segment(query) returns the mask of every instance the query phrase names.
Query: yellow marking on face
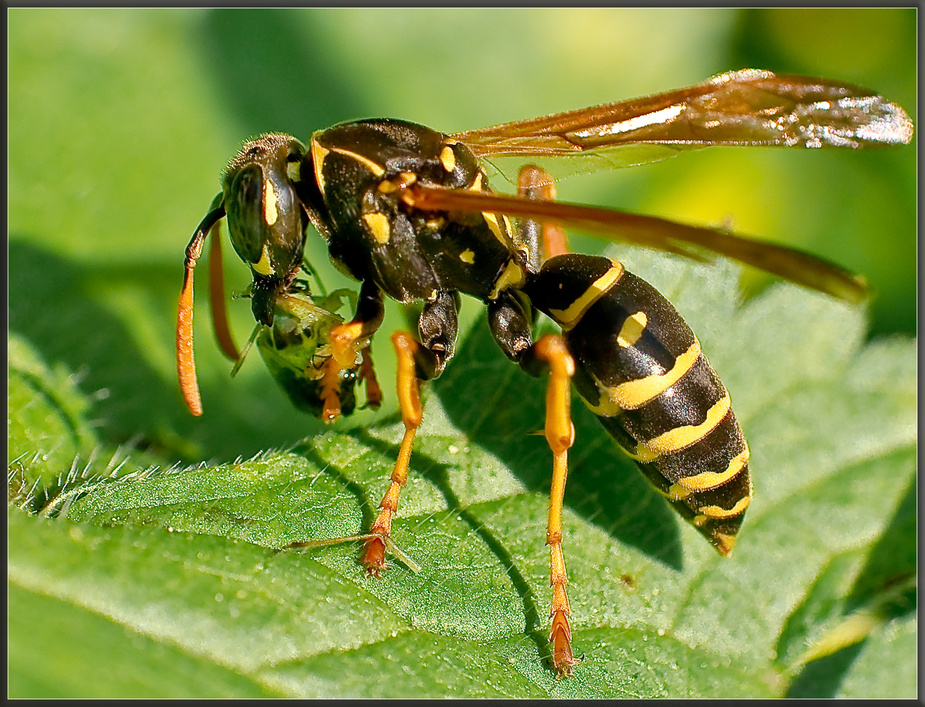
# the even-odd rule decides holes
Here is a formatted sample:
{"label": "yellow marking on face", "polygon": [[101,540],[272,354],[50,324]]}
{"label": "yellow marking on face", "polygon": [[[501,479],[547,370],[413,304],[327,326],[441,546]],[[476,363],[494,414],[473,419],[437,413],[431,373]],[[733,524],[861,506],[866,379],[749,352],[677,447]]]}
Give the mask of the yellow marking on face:
{"label": "yellow marking on face", "polygon": [[490,300],[496,299],[501,292],[509,287],[517,287],[523,284],[524,278],[524,273],[521,266],[512,260],[507,263],[504,270],[495,282],[494,287],[489,297]]}
{"label": "yellow marking on face", "polygon": [[681,498],[695,492],[707,490],[721,486],[739,474],[746,465],[749,459],[749,451],[747,447],[733,458],[725,470],[721,472],[704,472],[688,477],[680,478],[672,488],[676,488]]}
{"label": "yellow marking on face", "polygon": [[459,256],[460,260],[470,265],[474,263],[474,252],[470,249],[465,249]]}
{"label": "yellow marking on face", "polygon": [[714,519],[724,519],[734,517],[744,512],[750,504],[751,498],[750,495],[740,499],[732,508],[727,509],[717,506],[704,506],[699,508],[697,518],[703,517],[707,520]]}
{"label": "yellow marking on face", "polygon": [[471,185],[467,188],[472,191],[482,191],[482,174],[480,171],[476,176]]}
{"label": "yellow marking on face", "polygon": [[380,165],[366,157],[358,153],[342,148],[330,147],[329,151],[352,159],[360,163],[377,177],[382,177],[385,173],[384,168]]}
{"label": "yellow marking on face", "polygon": [[317,140],[313,137],[310,142],[310,148],[313,160],[315,176],[316,182],[323,196],[325,189],[325,182],[323,176],[323,170],[322,166],[325,159],[330,151],[320,145]]}
{"label": "yellow marking on face", "polygon": [[252,269],[259,274],[267,276],[273,274],[273,268],[270,259],[269,248],[267,244],[264,244],[260,260],[256,263],[251,264]]}
{"label": "yellow marking on face", "polygon": [[617,340],[618,345],[622,348],[628,348],[636,344],[643,333],[647,324],[647,316],[644,311],[639,311],[627,318],[620,330]]}
{"label": "yellow marking on face", "polygon": [[440,153],[440,161],[443,167],[447,172],[451,172],[455,169],[456,163],[455,153],[450,146],[445,146]]}
{"label": "yellow marking on face", "polygon": [[710,408],[703,423],[698,425],[682,426],[668,431],[646,442],[645,446],[651,450],[660,454],[672,453],[688,447],[704,438],[717,427],[730,410],[730,400],[728,392]]}
{"label": "yellow marking on face", "polygon": [[278,218],[277,204],[278,200],[276,193],[271,181],[265,179],[264,184],[263,207],[264,205],[264,218],[267,225],[271,226],[275,224]]}
{"label": "yellow marking on face", "polygon": [[569,329],[577,323],[588,309],[622,277],[624,269],[620,263],[613,261],[612,267],[587,288],[581,296],[576,299],[565,310],[550,309],[550,313],[563,329]]}
{"label": "yellow marking on face", "polygon": [[380,212],[370,212],[362,215],[362,218],[374,240],[379,244],[383,245],[389,242],[391,233],[389,218],[384,214]]}

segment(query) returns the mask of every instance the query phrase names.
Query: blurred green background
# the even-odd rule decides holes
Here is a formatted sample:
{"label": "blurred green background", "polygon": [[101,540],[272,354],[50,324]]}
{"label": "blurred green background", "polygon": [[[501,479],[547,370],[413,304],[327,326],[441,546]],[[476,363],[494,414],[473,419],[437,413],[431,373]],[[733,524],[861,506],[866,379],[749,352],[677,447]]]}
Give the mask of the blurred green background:
{"label": "blurred green background", "polygon": [[[750,67],[836,78],[872,88],[904,106],[916,120],[916,10],[368,10],[101,10],[9,9],[9,317],[11,331],[25,336],[50,364],[63,364],[96,399],[99,422],[123,440],[158,451],[170,460],[228,459],[287,444],[321,427],[290,407],[254,353],[233,382],[208,330],[204,287],[198,291],[197,352],[206,416],[195,420],[184,409],[175,380],[173,357],[174,317],[185,245],[217,190],[220,171],[245,138],[264,131],[286,131],[307,140],[314,131],[340,121],[369,116],[405,118],[451,132],[680,87],[733,68]],[[655,164],[611,173],[572,177],[560,185],[560,198],[714,225],[730,217],[737,229],[821,254],[867,276],[876,294],[870,309],[873,335],[916,332],[916,150],[909,148],[860,152],[717,149],[703,151]],[[308,253],[332,288],[348,283],[329,266],[321,239],[311,238]],[[253,325],[248,302],[232,302],[233,327],[242,341]],[[375,352],[388,393],[388,339],[379,336]],[[231,288],[244,288],[248,272],[229,261]],[[575,249],[603,248],[591,239],[575,238]],[[401,324],[401,313],[392,311],[387,326]],[[365,424],[365,413],[341,424]]]}

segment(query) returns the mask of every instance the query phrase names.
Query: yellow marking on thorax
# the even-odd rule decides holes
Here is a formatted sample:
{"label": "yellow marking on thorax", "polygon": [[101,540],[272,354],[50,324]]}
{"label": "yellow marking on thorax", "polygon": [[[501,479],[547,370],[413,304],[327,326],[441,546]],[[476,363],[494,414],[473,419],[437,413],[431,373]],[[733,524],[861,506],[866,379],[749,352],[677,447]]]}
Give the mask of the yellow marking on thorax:
{"label": "yellow marking on thorax", "polygon": [[662,374],[657,374],[620,384],[607,389],[610,400],[622,410],[636,410],[663,393],[676,383],[693,368],[701,353],[700,343],[696,339],[686,352],[676,357],[674,367]]}
{"label": "yellow marking on thorax", "polygon": [[646,442],[645,446],[656,453],[663,454],[675,452],[690,446],[704,438],[717,427],[730,410],[730,400],[728,392],[710,408],[703,423],[698,425],[682,426],[668,431]]}
{"label": "yellow marking on thorax", "polygon": [[474,252],[470,249],[465,249],[459,256],[460,260],[470,265],[474,263]]}
{"label": "yellow marking on thorax", "polygon": [[[482,212],[482,215],[493,235],[501,242],[507,244],[509,241],[508,232],[504,229],[509,225],[509,221],[504,220],[504,227],[499,222],[497,215],[491,212]],[[482,173],[477,173],[472,183],[468,186],[468,190],[473,191],[482,191]]]}
{"label": "yellow marking on thorax", "polygon": [[617,342],[621,348],[628,348],[634,346],[641,337],[644,331],[648,321],[647,316],[644,311],[638,311],[626,319],[618,335]]}
{"label": "yellow marking on thorax", "polygon": [[624,270],[623,266],[619,262],[613,261],[612,267],[587,288],[581,296],[576,299],[565,310],[550,309],[550,313],[564,330],[570,329],[577,323],[588,309],[622,277]]}
{"label": "yellow marking on thorax", "polygon": [[381,193],[386,194],[392,194],[412,184],[417,180],[417,176],[413,173],[409,172],[401,172],[398,176],[393,179],[382,180],[377,186],[377,190]]}
{"label": "yellow marking on thorax", "polygon": [[389,242],[391,233],[389,218],[384,214],[380,212],[371,212],[362,215],[362,218],[374,240],[380,245],[384,245]]}
{"label": "yellow marking on thorax", "polygon": [[262,251],[260,260],[256,263],[251,264],[252,269],[259,274],[267,276],[273,274],[273,269],[271,264],[268,244],[265,243]]}
{"label": "yellow marking on thorax", "polygon": [[693,493],[711,489],[723,485],[741,472],[748,462],[749,458],[749,451],[747,447],[732,459],[725,470],[721,472],[704,472],[688,477],[680,478],[669,490],[669,494],[672,500],[681,500]]}
{"label": "yellow marking on thorax", "polygon": [[449,146],[445,146],[440,153],[440,161],[444,169],[448,172],[453,172],[456,165],[456,158],[453,149]]}
{"label": "yellow marking on thorax", "polygon": [[495,214],[488,212],[481,212],[488,226],[491,231],[499,241],[504,242],[506,241],[505,234],[501,227]]}
{"label": "yellow marking on thorax", "polygon": [[325,182],[323,176],[323,170],[322,166],[325,159],[330,151],[320,145],[317,140],[313,137],[310,142],[310,147],[314,165],[315,179],[320,191],[324,196],[325,188]]}
{"label": "yellow marking on thorax", "polygon": [[522,268],[513,260],[509,260],[501,274],[495,282],[489,298],[491,300],[495,299],[504,290],[510,287],[517,287],[523,284],[524,278],[524,273]]}
{"label": "yellow marking on thorax", "polygon": [[265,179],[264,184],[263,207],[264,205],[264,218],[267,225],[271,226],[275,224],[278,218],[278,213],[277,206],[278,198],[271,181]]}
{"label": "yellow marking on thorax", "polygon": [[347,157],[356,161],[364,166],[377,177],[382,177],[385,173],[384,168],[380,165],[366,157],[360,154],[343,148],[331,147],[328,151]]}

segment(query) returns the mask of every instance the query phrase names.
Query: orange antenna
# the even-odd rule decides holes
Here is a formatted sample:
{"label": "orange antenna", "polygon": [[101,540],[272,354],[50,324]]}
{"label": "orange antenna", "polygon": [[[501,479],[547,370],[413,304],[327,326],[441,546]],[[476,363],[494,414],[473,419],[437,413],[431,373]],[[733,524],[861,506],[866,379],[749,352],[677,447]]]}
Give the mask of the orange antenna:
{"label": "orange antenna", "polygon": [[179,300],[176,335],[177,370],[182,393],[186,404],[192,414],[198,416],[203,412],[197,379],[194,356],[193,335],[194,268],[201,254],[205,238],[212,228],[225,214],[224,209],[221,205],[221,194],[213,201],[219,205],[210,211],[197,228],[186,249],[184,281]]}
{"label": "orange antenna", "polygon": [[210,278],[210,302],[214,334],[222,351],[231,360],[236,361],[240,358],[240,354],[232,336],[228,320],[225,294],[220,222],[216,222],[210,231],[210,260],[209,264]]}

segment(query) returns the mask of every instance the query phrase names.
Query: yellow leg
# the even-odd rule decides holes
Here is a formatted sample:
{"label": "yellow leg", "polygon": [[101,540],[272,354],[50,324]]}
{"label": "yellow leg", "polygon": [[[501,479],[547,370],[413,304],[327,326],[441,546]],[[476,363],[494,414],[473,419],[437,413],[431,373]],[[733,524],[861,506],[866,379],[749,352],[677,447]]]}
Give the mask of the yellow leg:
{"label": "yellow leg", "polygon": [[401,488],[406,484],[412,447],[416,431],[422,420],[422,411],[419,395],[420,382],[417,378],[414,354],[420,345],[408,332],[397,331],[392,335],[391,340],[396,352],[398,365],[397,376],[397,393],[405,430],[391,478],[389,487],[379,505],[380,511],[370,531],[375,536],[367,540],[361,562],[370,574],[378,577],[385,566],[385,556],[386,544],[382,538],[390,536],[392,519],[398,507],[398,501]]}
{"label": "yellow leg", "polygon": [[355,367],[356,350],[355,345],[358,339],[371,332],[366,331],[366,327],[363,321],[354,320],[350,322],[335,326],[330,332],[330,336],[333,358],[342,368],[351,368]]}
{"label": "yellow leg", "polygon": [[[368,338],[375,332],[381,322],[381,318],[368,321],[357,319],[334,327],[330,333],[332,356],[323,365],[322,385],[323,403],[322,419],[329,424],[341,415],[340,398],[340,374],[342,370],[356,368],[357,352],[362,356],[357,376],[366,384],[367,402],[371,407],[378,408],[381,403],[382,397],[373,366]],[[368,339],[363,348],[358,349],[359,339]]]}
{"label": "yellow leg", "polygon": [[332,357],[325,361],[322,367],[322,375],[321,382],[323,407],[321,418],[324,422],[330,424],[340,417],[341,413],[340,394],[340,377],[341,367],[336,358]]}
{"label": "yellow leg", "polygon": [[571,646],[571,630],[568,619],[570,612],[566,588],[568,583],[562,546],[562,512],[567,472],[568,449],[572,446],[574,439],[574,429],[570,417],[570,386],[575,366],[562,337],[555,335],[545,335],[535,345],[536,356],[548,364],[550,373],[546,399],[545,435],[553,456],[553,473],[550,497],[546,543],[550,548],[552,599],[550,614],[552,621],[550,640],[553,651],[553,664],[559,676],[570,675],[572,666],[580,661],[573,657]]}

